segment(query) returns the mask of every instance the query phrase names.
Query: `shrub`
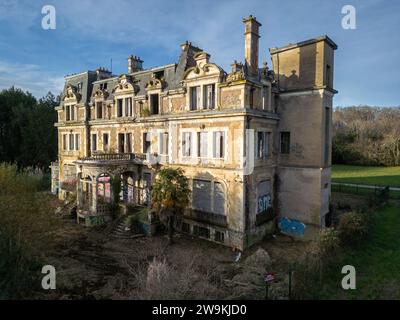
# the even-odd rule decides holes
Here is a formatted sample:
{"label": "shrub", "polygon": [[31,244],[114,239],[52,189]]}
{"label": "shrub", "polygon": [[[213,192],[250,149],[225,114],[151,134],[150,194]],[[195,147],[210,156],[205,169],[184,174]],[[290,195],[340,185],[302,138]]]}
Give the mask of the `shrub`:
{"label": "shrub", "polygon": [[328,259],[339,249],[340,245],[340,243],[339,232],[333,228],[328,228],[321,230],[321,231],[318,238],[316,243],[318,252],[319,255],[322,260]]}
{"label": "shrub", "polygon": [[363,214],[357,212],[352,211],[342,214],[339,220],[338,229],[340,238],[343,243],[348,244],[356,244],[360,242],[366,235],[368,230],[367,220]]}

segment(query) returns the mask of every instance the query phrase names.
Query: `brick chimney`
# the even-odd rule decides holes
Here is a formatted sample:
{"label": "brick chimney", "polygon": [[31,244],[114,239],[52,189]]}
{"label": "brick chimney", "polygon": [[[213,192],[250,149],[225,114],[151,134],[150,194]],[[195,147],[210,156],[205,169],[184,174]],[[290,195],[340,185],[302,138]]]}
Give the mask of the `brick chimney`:
{"label": "brick chimney", "polygon": [[143,62],[143,60],[139,59],[141,58],[136,56],[130,55],[128,58],[128,74],[143,70],[142,64]]}
{"label": "brick chimney", "polygon": [[243,18],[243,22],[245,25],[245,34],[244,32],[245,40],[245,63],[247,67],[248,72],[253,75],[258,75],[258,66],[259,44],[259,28],[261,25],[256,19],[256,18],[251,15],[249,17]]}

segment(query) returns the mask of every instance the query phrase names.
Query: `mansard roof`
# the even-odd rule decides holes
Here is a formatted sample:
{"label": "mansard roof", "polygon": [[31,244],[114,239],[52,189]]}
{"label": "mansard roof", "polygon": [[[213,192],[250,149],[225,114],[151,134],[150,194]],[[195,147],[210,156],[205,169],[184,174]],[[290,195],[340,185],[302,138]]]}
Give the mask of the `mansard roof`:
{"label": "mansard roof", "polygon": [[[173,90],[181,87],[181,81],[183,80],[186,70],[197,65],[194,56],[202,51],[202,49],[195,47],[189,42],[185,42],[182,46],[182,51],[180,55],[178,63],[170,64],[151,68],[131,73],[132,74],[126,74],[127,78],[135,85],[135,91],[136,95],[146,95],[146,88],[150,83],[154,83],[156,79],[161,80],[163,90]],[[63,93],[63,97],[65,96],[68,86],[78,87],[78,83],[82,83],[82,91],[80,101],[77,103],[88,103],[93,95],[100,92],[100,84],[107,83],[107,99],[114,99],[113,90],[119,83],[121,75],[113,75],[110,73],[105,78],[99,79],[96,71],[88,71],[77,74],[71,75],[65,77],[66,81]]]}

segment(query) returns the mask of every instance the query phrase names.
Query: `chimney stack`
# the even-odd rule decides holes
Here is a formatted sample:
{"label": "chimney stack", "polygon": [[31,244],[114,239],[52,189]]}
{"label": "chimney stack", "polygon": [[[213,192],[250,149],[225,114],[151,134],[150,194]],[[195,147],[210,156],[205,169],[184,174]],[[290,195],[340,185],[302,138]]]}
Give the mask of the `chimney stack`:
{"label": "chimney stack", "polygon": [[258,73],[258,66],[259,44],[259,28],[261,25],[256,19],[256,18],[251,15],[243,19],[243,23],[245,24],[245,62],[247,69],[252,75],[256,76]]}
{"label": "chimney stack", "polygon": [[142,64],[143,62],[144,61],[139,58],[141,57],[134,56],[132,55],[128,57],[128,74],[143,70]]}

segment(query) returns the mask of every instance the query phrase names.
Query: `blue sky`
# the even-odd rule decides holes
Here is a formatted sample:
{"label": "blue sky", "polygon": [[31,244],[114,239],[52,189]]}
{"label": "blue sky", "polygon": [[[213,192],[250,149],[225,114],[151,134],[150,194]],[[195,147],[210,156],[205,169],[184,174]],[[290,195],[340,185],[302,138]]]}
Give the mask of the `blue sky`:
{"label": "blue sky", "polygon": [[[58,94],[62,88],[64,75],[104,66],[110,69],[110,59],[113,58],[113,74],[126,72],[128,54],[139,55],[144,61],[144,67],[149,67],[177,62],[180,51],[179,43],[189,40],[211,54],[211,61],[220,65],[228,72],[233,60],[243,60],[243,17],[252,14],[262,23],[260,45],[260,63],[264,61],[270,62],[268,48],[281,46],[325,34],[332,38],[338,45],[335,57],[335,88],[340,91],[333,101],[335,105],[357,105],[362,104],[386,106],[400,106],[400,78],[398,74],[400,61],[400,0],[249,0],[243,1],[229,0],[176,1],[78,0],[63,1],[59,0],[32,1],[0,0],[0,89],[15,85],[31,92],[38,97],[43,96],[48,90]],[[356,7],[357,26],[355,30],[344,30],[341,25],[342,16],[341,9],[346,3]],[[43,30],[41,26],[42,15],[41,8],[48,3],[56,8],[56,30]]]}

